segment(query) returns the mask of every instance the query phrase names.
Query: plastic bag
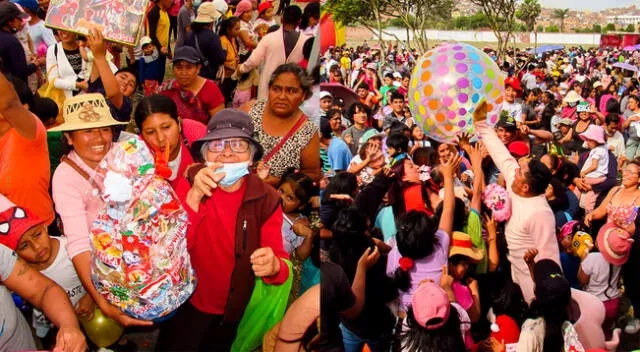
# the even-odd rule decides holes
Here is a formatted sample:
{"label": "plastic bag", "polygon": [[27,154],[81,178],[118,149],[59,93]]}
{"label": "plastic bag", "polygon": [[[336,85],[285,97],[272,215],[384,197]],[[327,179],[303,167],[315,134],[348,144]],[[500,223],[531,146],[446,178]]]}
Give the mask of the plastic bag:
{"label": "plastic bag", "polygon": [[93,223],[90,240],[91,250],[91,276],[96,289],[112,304],[117,306],[127,314],[139,319],[152,320],[166,316],[184,303],[195,289],[195,274],[191,266],[186,237],[188,217],[168,181],[158,175],[157,161],[143,141],[136,136],[116,144],[101,162],[92,181],[100,190],[99,195],[105,203]]}
{"label": "plastic bag", "polygon": [[233,352],[243,352],[252,351],[262,344],[262,340],[264,335],[283,318],[287,305],[289,295],[293,280],[293,276],[292,265],[290,261],[284,259],[288,267],[289,275],[286,281],[281,285],[271,285],[267,284],[260,278],[255,279],[255,285],[251,297],[244,314],[239,324],[236,337],[231,350]]}

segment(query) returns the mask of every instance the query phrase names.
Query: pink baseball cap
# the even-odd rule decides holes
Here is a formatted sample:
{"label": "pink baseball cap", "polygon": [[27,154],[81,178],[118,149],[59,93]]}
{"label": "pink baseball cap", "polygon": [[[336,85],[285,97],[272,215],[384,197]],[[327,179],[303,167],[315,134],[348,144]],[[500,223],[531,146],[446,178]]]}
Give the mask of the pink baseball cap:
{"label": "pink baseball cap", "polygon": [[629,258],[632,245],[634,241],[629,233],[616,226],[612,223],[608,223],[601,228],[598,234],[597,239],[598,248],[604,259],[608,262],[614,265],[623,265]]}
{"label": "pink baseball cap", "polygon": [[432,282],[425,282],[418,287],[414,293],[412,299],[412,308],[414,317],[419,325],[429,330],[437,329],[444,325],[449,317],[451,307],[448,296],[445,290],[438,285]]}

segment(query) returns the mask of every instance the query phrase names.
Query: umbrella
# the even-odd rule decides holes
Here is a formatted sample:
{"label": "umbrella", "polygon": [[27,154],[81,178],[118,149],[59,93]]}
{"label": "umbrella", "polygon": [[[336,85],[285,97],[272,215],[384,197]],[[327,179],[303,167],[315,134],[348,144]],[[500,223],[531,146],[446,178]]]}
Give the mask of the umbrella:
{"label": "umbrella", "polygon": [[[562,45],[540,45],[542,46],[538,46],[535,50],[535,54],[538,54],[550,51],[559,50],[566,48]],[[534,54],[534,53],[533,49],[532,49],[527,52],[530,54]]]}
{"label": "umbrella", "polygon": [[615,67],[631,71],[635,72],[639,71],[638,67],[634,65],[626,63],[621,62],[617,62],[611,65],[613,66],[611,67]]}
{"label": "umbrella", "polygon": [[622,49],[625,51],[631,51],[640,50],[640,44],[636,44],[636,45],[627,46]]}
{"label": "umbrella", "polygon": [[321,83],[320,86],[321,91],[326,91],[332,94],[333,98],[338,97],[343,98],[345,110],[349,108],[352,104],[359,101],[359,96],[351,89],[341,84],[337,83]]}

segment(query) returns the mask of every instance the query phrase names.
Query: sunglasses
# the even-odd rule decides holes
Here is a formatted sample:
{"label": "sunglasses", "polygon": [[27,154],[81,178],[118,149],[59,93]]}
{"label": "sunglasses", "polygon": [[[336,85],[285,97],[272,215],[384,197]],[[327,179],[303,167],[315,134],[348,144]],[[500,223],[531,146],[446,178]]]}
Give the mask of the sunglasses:
{"label": "sunglasses", "polygon": [[22,208],[18,207],[16,207],[11,217],[5,221],[1,222],[0,223],[0,235],[7,235],[10,233],[11,225],[12,220],[17,219],[23,219],[26,217],[26,213]]}

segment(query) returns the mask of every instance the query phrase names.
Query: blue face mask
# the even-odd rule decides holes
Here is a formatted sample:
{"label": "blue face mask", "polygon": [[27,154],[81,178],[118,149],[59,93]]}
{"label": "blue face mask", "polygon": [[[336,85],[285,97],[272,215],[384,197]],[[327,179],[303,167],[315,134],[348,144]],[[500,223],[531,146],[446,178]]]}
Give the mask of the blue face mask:
{"label": "blue face mask", "polygon": [[[225,163],[222,168],[217,169],[215,172],[217,173],[224,172],[225,174],[224,178],[217,183],[224,187],[229,187],[235,183],[241,178],[249,173],[248,166],[249,168],[249,161],[245,162],[231,163]],[[215,164],[211,162],[207,162],[208,166]]]}

